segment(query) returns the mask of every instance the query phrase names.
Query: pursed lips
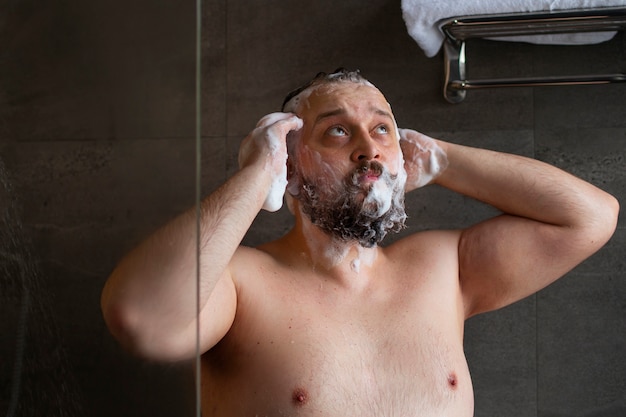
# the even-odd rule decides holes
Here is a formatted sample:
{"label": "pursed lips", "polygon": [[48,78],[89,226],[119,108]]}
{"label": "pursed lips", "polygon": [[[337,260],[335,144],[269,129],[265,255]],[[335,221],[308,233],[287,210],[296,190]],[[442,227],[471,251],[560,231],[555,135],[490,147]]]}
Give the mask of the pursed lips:
{"label": "pursed lips", "polygon": [[359,182],[365,183],[374,182],[378,180],[381,174],[380,172],[373,170],[369,170],[359,176]]}
{"label": "pursed lips", "polygon": [[358,168],[355,176],[355,180],[362,184],[370,184],[375,182],[379,179],[383,172],[383,168],[381,164],[373,163],[365,164]]}

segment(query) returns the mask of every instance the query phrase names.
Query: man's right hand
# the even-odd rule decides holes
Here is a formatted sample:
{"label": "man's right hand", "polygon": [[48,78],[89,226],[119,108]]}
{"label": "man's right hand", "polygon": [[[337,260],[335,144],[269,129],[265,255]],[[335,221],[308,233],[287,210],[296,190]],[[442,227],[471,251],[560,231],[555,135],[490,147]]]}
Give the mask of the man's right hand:
{"label": "man's right hand", "polygon": [[293,113],[282,113],[278,112],[269,114],[260,119],[255,129],[243,140],[239,152],[238,160],[240,169],[258,163],[264,163],[264,169],[268,169],[273,180],[262,209],[272,212],[279,210],[282,206],[283,198],[287,183],[287,155],[286,136],[291,131],[296,131],[302,128],[304,122]]}
{"label": "man's right hand", "polygon": [[400,137],[400,144],[405,162],[405,168],[407,172],[407,180],[405,188],[407,192],[411,191],[429,184],[447,168],[448,164],[447,156],[443,149],[439,147],[435,139],[411,129],[398,129]]}

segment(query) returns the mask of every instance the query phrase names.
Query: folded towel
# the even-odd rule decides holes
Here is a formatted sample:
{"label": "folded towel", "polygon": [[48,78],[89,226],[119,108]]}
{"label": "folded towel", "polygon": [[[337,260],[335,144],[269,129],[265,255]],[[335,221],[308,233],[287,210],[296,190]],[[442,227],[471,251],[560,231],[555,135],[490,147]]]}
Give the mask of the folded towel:
{"label": "folded towel", "polygon": [[[622,6],[626,6],[626,0],[462,0],[402,0],[402,7],[403,17],[410,35],[424,51],[427,57],[431,57],[437,54],[443,43],[444,36],[439,26],[441,21],[448,18],[475,15],[527,12],[556,11]],[[612,38],[616,32],[595,32],[593,33],[582,33],[547,35],[538,35],[497,38],[503,40],[553,44],[587,44],[603,42]]]}

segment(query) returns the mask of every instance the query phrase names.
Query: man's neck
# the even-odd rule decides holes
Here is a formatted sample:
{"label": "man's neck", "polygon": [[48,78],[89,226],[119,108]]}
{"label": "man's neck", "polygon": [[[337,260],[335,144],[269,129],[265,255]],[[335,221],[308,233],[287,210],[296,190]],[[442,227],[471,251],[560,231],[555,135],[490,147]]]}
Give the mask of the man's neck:
{"label": "man's neck", "polygon": [[338,278],[352,280],[365,275],[367,271],[374,263],[379,255],[380,248],[376,246],[369,248],[362,247],[357,241],[346,241],[330,235],[311,223],[307,216],[301,215],[290,235],[294,243],[305,256],[312,267],[319,271],[324,271]]}

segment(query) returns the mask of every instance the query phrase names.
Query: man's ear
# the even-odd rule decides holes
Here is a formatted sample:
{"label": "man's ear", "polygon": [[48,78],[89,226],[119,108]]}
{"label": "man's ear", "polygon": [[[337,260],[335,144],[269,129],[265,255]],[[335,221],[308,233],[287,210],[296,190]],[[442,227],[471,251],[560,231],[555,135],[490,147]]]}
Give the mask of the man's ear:
{"label": "man's ear", "polygon": [[285,196],[285,201],[288,209],[291,214],[295,216],[295,213],[297,201],[289,192],[286,192],[284,198]]}
{"label": "man's ear", "polygon": [[287,166],[287,181],[286,194],[289,194],[293,196],[297,196],[299,194],[301,185],[295,162],[291,157],[288,157],[286,162]]}
{"label": "man's ear", "polygon": [[291,214],[295,216],[297,201],[291,193],[297,193],[299,190],[299,181],[297,175],[295,162],[292,156],[288,153],[288,157],[286,162],[287,168],[287,185],[284,197],[288,209]]}
{"label": "man's ear", "polygon": [[291,157],[288,157],[286,161],[287,167],[287,180],[289,181],[292,177],[294,174],[294,170],[295,168]]}

